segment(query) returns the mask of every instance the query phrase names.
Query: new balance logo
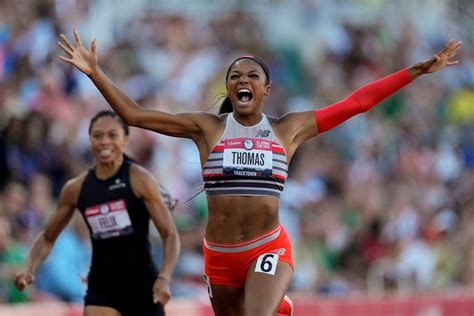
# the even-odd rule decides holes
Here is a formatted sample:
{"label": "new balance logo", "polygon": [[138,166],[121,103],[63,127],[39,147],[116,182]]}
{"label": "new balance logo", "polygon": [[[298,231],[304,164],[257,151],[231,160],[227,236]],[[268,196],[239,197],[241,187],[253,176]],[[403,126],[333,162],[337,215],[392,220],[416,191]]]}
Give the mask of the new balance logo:
{"label": "new balance logo", "polygon": [[118,177],[115,181],[115,184],[114,184],[110,186],[109,185],[109,190],[115,190],[121,188],[125,188],[126,186],[126,184],[122,182],[121,182],[119,178]]}
{"label": "new balance logo", "polygon": [[270,134],[270,130],[265,130],[259,129],[257,132],[255,137],[268,137]]}
{"label": "new balance logo", "polygon": [[280,249],[275,249],[269,252],[275,254],[276,254],[280,256],[284,255],[286,251],[286,248],[278,248]]}

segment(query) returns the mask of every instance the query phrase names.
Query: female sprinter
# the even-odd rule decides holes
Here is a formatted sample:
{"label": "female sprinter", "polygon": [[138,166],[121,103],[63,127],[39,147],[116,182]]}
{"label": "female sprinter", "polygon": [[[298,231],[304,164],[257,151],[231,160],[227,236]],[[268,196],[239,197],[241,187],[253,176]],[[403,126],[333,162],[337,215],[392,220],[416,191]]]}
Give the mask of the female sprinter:
{"label": "female sprinter", "polygon": [[74,30],[75,45],[62,34],[58,44],[67,56],[60,56],[61,60],[73,65],[89,77],[115,111],[126,123],[167,135],[193,139],[199,151],[208,203],[208,220],[203,247],[205,260],[205,277],[209,285],[209,295],[216,316],[266,316],[275,315],[289,286],[293,271],[293,265],[290,241],[284,229],[279,223],[279,197],[284,185],[289,163],[299,145],[318,134],[329,130],[353,116],[369,109],[421,75],[434,72],[458,62],[451,60],[461,47],[461,42],[449,41],[439,53],[426,60],[362,87],[343,100],[320,110],[294,113],[290,113],[276,119],[268,117],[263,113],[263,101],[270,92],[270,71],[264,62],[255,56],[244,56],[231,63],[226,74],[227,97],[224,101],[219,115],[202,112],[174,114],[142,108],[114,85],[100,69],[96,52],[96,41],[92,41],[90,51],[84,47],[76,30]]}
{"label": "female sprinter", "polygon": [[[24,272],[18,275],[15,280],[17,288],[21,290],[34,281],[35,272],[40,264],[46,259],[60,233],[70,220],[77,208],[84,218],[90,231],[92,243],[92,261],[89,274],[84,314],[90,316],[146,315],[151,316],[164,315],[163,307],[169,300],[171,295],[169,283],[179,255],[180,245],[178,234],[169,210],[160,197],[158,184],[151,174],[142,167],[126,158],[123,150],[128,141],[128,126],[112,111],[101,111],[91,121],[89,129],[91,149],[96,162],[95,167],[68,181],[61,191],[57,208],[36,240],[30,252]],[[152,260],[148,238],[148,232],[150,217],[163,239],[164,263],[159,274]]]}

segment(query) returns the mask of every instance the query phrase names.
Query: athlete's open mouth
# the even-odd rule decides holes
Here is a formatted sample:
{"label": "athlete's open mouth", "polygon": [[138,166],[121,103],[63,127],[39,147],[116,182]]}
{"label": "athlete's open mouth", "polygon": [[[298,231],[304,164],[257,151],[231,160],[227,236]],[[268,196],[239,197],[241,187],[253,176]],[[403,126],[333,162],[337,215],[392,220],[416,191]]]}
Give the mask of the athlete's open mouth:
{"label": "athlete's open mouth", "polygon": [[237,96],[238,100],[242,103],[246,103],[252,100],[253,99],[253,95],[251,91],[248,89],[244,88],[237,90]]}
{"label": "athlete's open mouth", "polygon": [[99,157],[106,158],[110,156],[111,156],[112,152],[112,150],[107,148],[108,149],[100,149],[98,153]]}

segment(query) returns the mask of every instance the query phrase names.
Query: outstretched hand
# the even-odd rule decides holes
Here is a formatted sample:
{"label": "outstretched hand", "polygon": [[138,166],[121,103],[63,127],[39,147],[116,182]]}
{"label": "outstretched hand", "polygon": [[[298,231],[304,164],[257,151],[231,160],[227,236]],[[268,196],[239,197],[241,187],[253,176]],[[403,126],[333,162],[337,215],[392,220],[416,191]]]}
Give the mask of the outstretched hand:
{"label": "outstretched hand", "polygon": [[414,79],[421,75],[435,72],[446,67],[457,65],[460,62],[457,60],[452,60],[459,50],[461,49],[462,43],[461,41],[450,40],[438,53],[431,57],[408,68],[408,70],[413,80]]}
{"label": "outstretched hand", "polygon": [[96,39],[93,40],[91,44],[90,50],[83,46],[82,42],[76,29],[73,29],[76,45],[72,44],[66,36],[62,33],[60,36],[61,41],[58,41],[58,46],[70,57],[59,56],[59,58],[65,62],[69,63],[73,65],[86,75],[90,75],[97,70],[98,66],[98,60],[96,52]]}
{"label": "outstretched hand", "polygon": [[425,62],[425,73],[430,73],[435,72],[445,67],[453,66],[458,64],[459,62],[458,60],[452,61],[452,59],[457,53],[461,49],[462,43],[461,41],[450,40],[439,52]]}

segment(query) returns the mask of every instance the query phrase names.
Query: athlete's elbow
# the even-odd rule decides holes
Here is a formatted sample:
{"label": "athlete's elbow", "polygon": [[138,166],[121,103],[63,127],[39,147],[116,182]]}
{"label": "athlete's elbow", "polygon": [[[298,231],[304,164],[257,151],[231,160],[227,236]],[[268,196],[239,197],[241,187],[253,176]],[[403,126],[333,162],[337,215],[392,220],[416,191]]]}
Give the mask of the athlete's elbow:
{"label": "athlete's elbow", "polygon": [[119,107],[112,106],[114,111],[120,118],[124,123],[130,126],[140,127],[141,122],[145,120],[147,116],[141,108],[137,106],[138,107],[131,107],[123,106],[123,104]]}
{"label": "athlete's elbow", "polygon": [[181,242],[179,236],[179,235],[176,230],[171,234],[169,242],[173,246],[171,247],[175,249],[174,250],[178,255],[181,251]]}
{"label": "athlete's elbow", "polygon": [[178,232],[176,228],[174,227],[170,227],[169,229],[162,233],[162,236],[161,236],[164,241],[168,241],[170,244],[177,245],[179,248],[180,242],[180,240]]}
{"label": "athlete's elbow", "polygon": [[172,241],[178,240],[179,242],[179,234],[175,226],[170,226],[168,230],[167,230],[165,234],[167,236],[163,238],[168,238],[170,240],[174,240]]}
{"label": "athlete's elbow", "polygon": [[146,115],[144,115],[138,111],[137,112],[131,113],[127,113],[123,115],[119,115],[124,122],[126,124],[129,126],[142,128],[146,128],[147,119]]}
{"label": "athlete's elbow", "polygon": [[140,121],[136,115],[123,114],[119,114],[118,112],[119,117],[123,120],[123,122],[129,126],[139,127],[140,123]]}

